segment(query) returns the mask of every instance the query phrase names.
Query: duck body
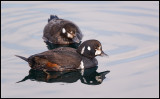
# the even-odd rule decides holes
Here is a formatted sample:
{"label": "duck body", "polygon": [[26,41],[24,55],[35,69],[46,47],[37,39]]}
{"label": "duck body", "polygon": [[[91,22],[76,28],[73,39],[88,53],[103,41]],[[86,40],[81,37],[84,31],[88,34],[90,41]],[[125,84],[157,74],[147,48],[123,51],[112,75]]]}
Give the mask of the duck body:
{"label": "duck body", "polygon": [[[97,65],[98,65],[98,63],[96,59],[95,58],[91,59],[85,57],[80,55],[80,54],[76,52],[76,49],[68,47],[59,47],[61,48],[57,48],[52,50],[47,51],[37,54],[33,55],[26,59],[26,60],[29,64],[29,65],[32,69],[39,70],[56,71],[63,71],[70,70],[83,69],[93,67]],[[17,56],[21,58],[23,56]]]}
{"label": "duck body", "polygon": [[[96,43],[100,44],[98,41],[93,40],[89,41],[86,41],[79,46],[78,49],[76,49],[68,47],[62,47],[47,51],[37,54],[33,55],[28,58],[26,58],[21,56],[15,55],[18,57],[28,62],[30,67],[33,69],[38,70],[55,71],[65,71],[69,70],[84,69],[93,67],[98,65],[98,62],[96,58],[95,57],[97,52],[94,52],[95,51],[97,51],[94,49],[96,47],[91,45],[93,44],[97,46],[98,49],[100,45],[96,45]],[[92,48],[87,48],[89,46]],[[91,42],[95,42],[95,43],[91,43]],[[93,48],[93,52],[91,52],[92,50]],[[98,54],[101,55],[102,53]],[[94,53],[94,55],[90,55],[93,54]],[[100,50],[102,50],[101,48]],[[87,51],[88,49],[88,53]],[[90,51],[91,53],[89,53]]]}

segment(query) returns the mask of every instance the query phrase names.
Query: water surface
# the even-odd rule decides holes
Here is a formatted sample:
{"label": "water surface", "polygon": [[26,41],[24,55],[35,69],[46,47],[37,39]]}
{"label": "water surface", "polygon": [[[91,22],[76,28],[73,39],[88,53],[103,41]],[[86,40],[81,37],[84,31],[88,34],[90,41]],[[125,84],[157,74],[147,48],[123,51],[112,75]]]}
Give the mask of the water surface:
{"label": "water surface", "polygon": [[[152,1],[144,2],[117,2],[68,2],[9,2],[3,1],[1,4],[1,93],[2,97],[76,97],[159,97],[159,2],[150,2]],[[38,53],[48,50],[47,45],[42,41],[43,29],[46,24],[50,14],[55,14],[62,18],[70,20],[78,25],[84,35],[83,41],[90,39],[97,39],[102,43],[103,49],[110,57],[97,57],[99,64],[97,70],[92,72],[95,74],[110,70],[110,73],[106,74],[102,82],[97,85],[90,85],[85,83],[85,81],[79,72],[73,73],[69,73],[63,77],[75,78],[73,82],[69,83],[62,81],[54,81],[55,79],[52,79],[49,83],[43,78],[33,79],[38,76],[31,76],[32,78],[19,83],[16,83],[24,78],[31,73],[39,74],[39,72],[30,71],[30,68],[27,63],[13,55],[21,55],[26,57]],[[55,78],[55,75],[50,77]]]}

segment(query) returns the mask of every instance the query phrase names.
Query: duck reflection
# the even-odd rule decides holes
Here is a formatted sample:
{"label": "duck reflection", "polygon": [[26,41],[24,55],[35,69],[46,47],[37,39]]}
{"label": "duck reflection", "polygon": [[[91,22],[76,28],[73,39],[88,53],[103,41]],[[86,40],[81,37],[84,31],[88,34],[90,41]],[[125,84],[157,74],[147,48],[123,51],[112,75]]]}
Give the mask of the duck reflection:
{"label": "duck reflection", "polygon": [[50,50],[61,47],[69,47],[77,49],[78,47],[81,43],[81,40],[80,43],[76,43],[68,44],[69,45],[65,44],[67,45],[58,44],[54,44],[49,42],[45,42],[47,46],[48,49]]}
{"label": "duck reflection", "polygon": [[101,84],[106,77],[104,76],[110,72],[110,71],[97,72],[96,70],[98,69],[98,66],[95,67],[87,69],[84,70],[84,72],[83,74],[81,70],[81,74],[82,74],[80,78],[80,79],[82,83],[90,85],[97,85]]}
{"label": "duck reflection", "polygon": [[49,72],[36,70],[30,69],[29,74],[29,75],[25,77],[25,78],[18,82],[17,83],[23,82],[29,79],[33,81],[43,82],[52,83],[60,82],[65,83],[72,83],[76,82],[80,79],[81,82],[85,84],[92,85],[97,85],[101,84],[106,77],[104,76],[110,72],[110,71],[97,72],[96,69],[97,71],[98,66],[88,69],[82,70],[71,71],[55,72]]}

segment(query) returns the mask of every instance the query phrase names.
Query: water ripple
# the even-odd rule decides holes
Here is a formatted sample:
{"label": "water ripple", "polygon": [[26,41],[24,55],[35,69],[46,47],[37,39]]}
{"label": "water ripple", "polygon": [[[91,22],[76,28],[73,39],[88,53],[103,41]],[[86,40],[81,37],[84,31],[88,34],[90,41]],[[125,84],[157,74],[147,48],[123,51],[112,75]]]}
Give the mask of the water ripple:
{"label": "water ripple", "polygon": [[[142,97],[156,97],[158,96],[156,88],[160,88],[157,82],[159,69],[156,69],[160,59],[156,57],[159,55],[159,2],[120,2],[116,1],[104,2],[84,2],[80,1],[78,2],[74,1],[66,2],[25,2],[27,1],[20,2],[2,1],[1,4],[1,42],[2,56],[1,54],[2,68],[1,66],[2,74],[1,82],[2,88],[2,97],[39,97],[38,93],[43,93],[39,96],[48,97],[60,97],[60,95],[64,97],[69,97],[72,93],[66,89],[70,88],[73,92],[77,92],[78,94],[74,93],[77,97],[81,95],[80,93],[84,94],[88,97],[116,97],[125,97],[127,91],[127,96]],[[109,59],[103,58],[104,59],[98,58],[99,62],[103,66],[98,66],[105,70],[108,68],[111,69],[111,73],[109,75],[109,79],[99,86],[97,87],[80,86],[80,82],[70,85],[66,85],[62,87],[59,84],[55,85],[51,84],[55,87],[53,89],[50,85],[42,83],[35,83],[30,81],[23,83],[19,85],[13,85],[13,81],[17,81],[22,78],[23,78],[28,68],[25,63],[21,62],[14,57],[15,54],[27,56],[47,50],[47,48],[42,39],[43,31],[44,27],[47,23],[50,14],[55,14],[62,18],[67,19],[72,21],[78,25],[82,31],[84,35],[84,40],[93,39],[97,39],[101,42],[103,46],[103,50],[109,55]],[[31,88],[28,88],[28,84],[35,86]],[[54,96],[51,94],[58,92]],[[97,96],[96,92],[101,92]],[[34,93],[29,91],[33,89]],[[147,71],[152,70],[151,73]],[[30,92],[29,95],[25,93]],[[141,95],[137,93],[144,93]]]}

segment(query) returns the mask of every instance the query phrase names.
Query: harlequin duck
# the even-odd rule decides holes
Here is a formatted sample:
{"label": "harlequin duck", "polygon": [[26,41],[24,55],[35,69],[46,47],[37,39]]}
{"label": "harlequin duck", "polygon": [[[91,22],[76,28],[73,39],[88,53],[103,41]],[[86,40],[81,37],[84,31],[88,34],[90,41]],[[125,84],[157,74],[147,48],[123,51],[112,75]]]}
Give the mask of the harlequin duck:
{"label": "harlequin duck", "polygon": [[48,18],[48,23],[45,27],[43,33],[43,38],[45,42],[49,42],[55,44],[66,44],[79,43],[81,40],[83,36],[78,26],[72,22],[67,20],[58,18],[56,15],[52,15],[51,15],[49,20]]}
{"label": "harlequin duck", "polygon": [[21,56],[15,55],[18,57],[19,57],[24,60],[27,61],[32,69],[40,70],[51,71],[59,71],[72,70],[81,69],[90,68],[95,66],[98,65],[98,62],[96,58],[94,57],[98,56],[107,55],[102,51],[102,47],[101,43],[97,40],[89,40],[85,41],[76,49],[68,47],[62,47],[47,51],[37,54],[33,55],[28,58],[26,58]]}

